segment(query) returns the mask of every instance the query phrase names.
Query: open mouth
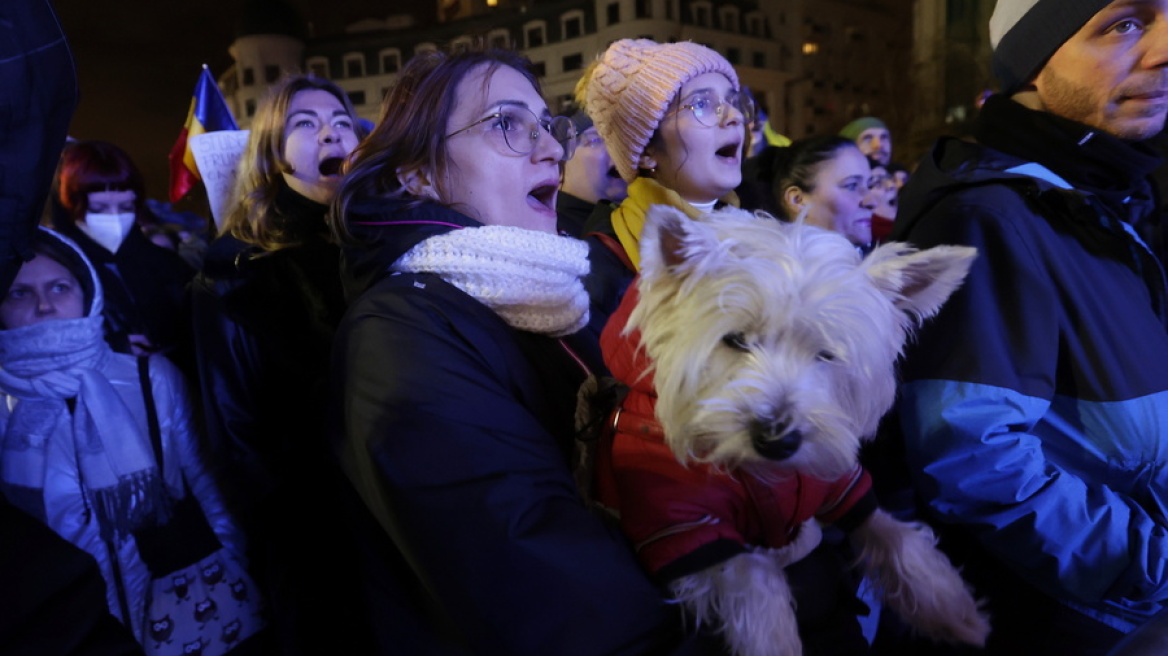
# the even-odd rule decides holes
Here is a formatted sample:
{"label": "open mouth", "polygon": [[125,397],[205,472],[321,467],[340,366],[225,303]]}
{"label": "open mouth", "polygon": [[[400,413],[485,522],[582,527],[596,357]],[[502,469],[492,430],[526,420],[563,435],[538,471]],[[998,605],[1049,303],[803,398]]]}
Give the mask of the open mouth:
{"label": "open mouth", "polygon": [[555,207],[556,196],[558,191],[558,185],[545,183],[536,187],[529,192],[528,196],[544,207],[554,211]]}
{"label": "open mouth", "polygon": [[736,159],[738,155],[740,146],[741,144],[736,142],[728,144],[716,150],[715,155],[722,158],[727,158]]}
{"label": "open mouth", "polygon": [[344,160],[340,157],[330,157],[321,161],[319,165],[319,173],[323,176],[335,176],[340,175]]}

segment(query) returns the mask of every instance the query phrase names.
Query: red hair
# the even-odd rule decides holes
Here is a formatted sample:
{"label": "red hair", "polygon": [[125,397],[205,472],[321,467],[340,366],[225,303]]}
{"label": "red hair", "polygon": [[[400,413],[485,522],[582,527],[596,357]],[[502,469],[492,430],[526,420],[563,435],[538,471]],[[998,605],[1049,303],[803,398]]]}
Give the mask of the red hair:
{"label": "red hair", "polygon": [[126,152],[112,143],[97,140],[79,142],[67,147],[61,157],[59,200],[74,223],[82,219],[88,210],[88,196],[91,192],[110,191],[131,191],[135,193],[135,212],[139,220],[149,215],[145,210],[146,197],[142,175]]}

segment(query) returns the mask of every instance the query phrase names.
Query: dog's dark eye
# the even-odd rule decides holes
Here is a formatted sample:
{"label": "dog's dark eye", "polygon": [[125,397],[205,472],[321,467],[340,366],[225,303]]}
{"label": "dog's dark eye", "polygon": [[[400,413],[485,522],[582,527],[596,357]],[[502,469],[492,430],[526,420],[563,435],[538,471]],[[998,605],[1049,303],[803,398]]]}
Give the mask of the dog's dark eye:
{"label": "dog's dark eye", "polygon": [[744,332],[732,332],[723,336],[722,341],[726,346],[739,351],[749,351],[748,346],[746,342],[746,338]]}
{"label": "dog's dark eye", "polygon": [[837,359],[835,354],[829,351],[824,350],[817,353],[816,357],[818,361],[827,362],[833,362]]}

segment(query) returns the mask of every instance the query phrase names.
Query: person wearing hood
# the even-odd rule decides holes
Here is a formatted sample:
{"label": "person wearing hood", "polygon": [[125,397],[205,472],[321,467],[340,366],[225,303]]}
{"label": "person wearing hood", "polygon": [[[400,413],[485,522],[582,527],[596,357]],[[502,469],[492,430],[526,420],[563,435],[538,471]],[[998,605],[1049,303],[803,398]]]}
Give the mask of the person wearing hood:
{"label": "person wearing hood", "polygon": [[[22,266],[0,302],[0,492],[12,504],[95,558],[105,580],[109,608],[150,654],[180,654],[194,645],[210,656],[256,648],[253,639],[264,626],[253,584],[243,571],[243,538],[223,503],[210,464],[200,456],[183,379],[176,368],[163,357],[140,358],[113,352],[103,338],[103,289],[98,275],[79,247],[66,238],[42,227],[33,241],[34,257]],[[192,498],[207,527],[201,535],[167,532],[183,501]]]}
{"label": "person wearing hood", "polygon": [[[11,0],[0,5],[0,106],[7,108],[0,115],[0,137],[5,143],[0,152],[0,206],[0,290],[7,290],[25,261],[33,257],[31,248],[73,113],[78,99],[75,67],[69,44],[51,4],[44,0]],[[142,650],[130,633],[108,610],[105,582],[94,559],[24,511],[13,506],[0,489],[0,591],[0,652],[9,656],[141,656]]]}
{"label": "person wearing hood", "polygon": [[[208,450],[228,466],[231,503],[244,521],[254,572],[267,597],[281,655],[363,651],[364,609],[355,588],[353,571],[346,575],[348,540],[335,508],[344,480],[328,455],[323,404],[332,336],[346,306],[340,276],[340,249],[331,239],[325,216],[341,181],[343,163],[366,133],[345,93],[331,82],[310,76],[292,76],[275,85],[258,108],[237,171],[233,209],[207,253],[202,270],[191,287],[197,363],[204,402]],[[304,526],[331,537],[327,540],[304,540]],[[327,567],[330,576],[312,576],[305,567]]]}
{"label": "person wearing hood", "polygon": [[556,234],[556,200],[561,162],[572,155],[576,134],[569,119],[550,115],[529,61],[510,51],[474,49],[454,54],[432,52],[415,55],[385,99],[376,128],[355,153],[330,217],[343,242],[351,303],[336,336],[332,395],[336,408],[336,446],[347,473],[374,519],[381,542],[364,551],[365,579],[380,597],[381,653],[557,655],[667,653],[683,644],[680,618],[644,574],[617,529],[592,512],[579,493],[573,475],[575,393],[592,368],[569,338],[588,321],[588,297],[581,280],[588,271],[586,243]]}
{"label": "person wearing hood", "polygon": [[195,272],[176,252],[151,243],[139,226],[152,220],[146,201],[143,179],[138,169],[125,151],[112,143],[101,141],[81,141],[70,145],[62,152],[58,201],[61,209],[53,216],[53,227],[80,246],[97,270],[106,291],[105,315],[107,340],[115,351],[134,355],[165,354],[186,371],[190,362],[190,324],[184,291]]}
{"label": "person wearing hood", "polygon": [[1162,264],[1131,228],[1157,208],[1148,176],[1162,160],[1145,141],[1162,131],[1168,111],[1168,0],[999,0],[989,22],[995,72],[1003,91],[988,98],[974,125],[975,143],[944,137],[923,161],[901,192],[897,220],[890,238],[924,248],[942,244],[974,245],[980,253],[963,285],[923,330],[904,358],[898,404],[905,460],[914,490],[941,535],[941,542],[987,602],[995,626],[985,650],[995,654],[1101,654],[1168,605],[1168,407],[1168,296]]}

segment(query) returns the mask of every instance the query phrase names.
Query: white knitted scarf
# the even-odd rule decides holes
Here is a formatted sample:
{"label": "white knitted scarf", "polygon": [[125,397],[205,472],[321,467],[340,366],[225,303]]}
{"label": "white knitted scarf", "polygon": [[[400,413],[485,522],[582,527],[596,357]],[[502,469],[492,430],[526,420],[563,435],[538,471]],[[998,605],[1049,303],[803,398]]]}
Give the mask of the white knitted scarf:
{"label": "white knitted scarf", "polygon": [[581,278],[589,272],[588,247],[584,241],[512,226],[484,226],[457,230],[423,240],[391,266],[393,271],[433,273],[489,307],[513,328],[556,337],[572,334],[588,324],[589,299]]}

